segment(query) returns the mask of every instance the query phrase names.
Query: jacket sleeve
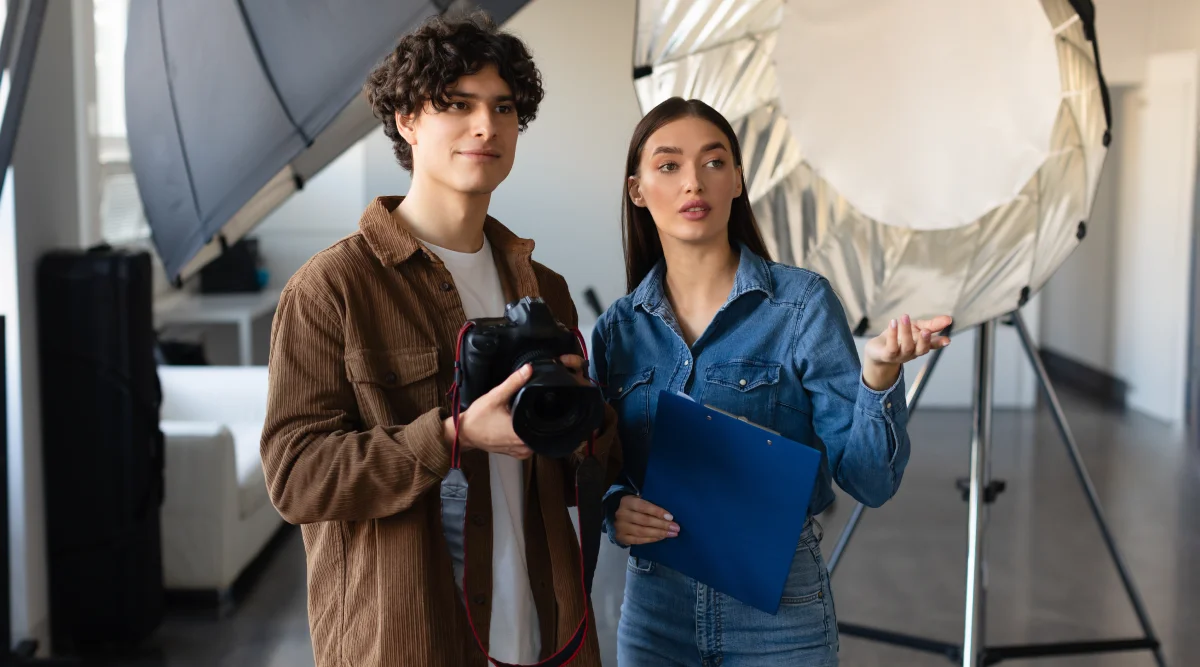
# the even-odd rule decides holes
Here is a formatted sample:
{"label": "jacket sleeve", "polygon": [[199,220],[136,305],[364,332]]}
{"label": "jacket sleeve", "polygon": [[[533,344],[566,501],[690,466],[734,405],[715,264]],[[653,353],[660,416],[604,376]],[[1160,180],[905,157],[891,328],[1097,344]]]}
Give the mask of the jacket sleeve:
{"label": "jacket sleeve", "polygon": [[330,521],[356,521],[388,516],[404,511],[431,488],[436,489],[449,470],[449,448],[443,440],[443,410],[433,409],[406,425],[379,426],[361,431],[356,396],[345,371],[343,327],[331,301],[313,293],[314,288],[301,283],[286,287],[281,297],[272,328],[267,412],[260,447],[265,476],[271,501],[286,521],[297,524]]}
{"label": "jacket sleeve", "polygon": [[[616,423],[616,414],[612,407],[606,404],[603,423],[594,440],[593,454],[605,472],[604,486],[611,485],[621,467],[621,453]],[[572,507],[575,501],[575,479],[577,467],[587,456],[587,443],[583,443],[570,458],[564,459],[566,468],[564,478],[566,485],[566,497]],[[571,329],[577,329],[578,323],[577,309],[568,295],[567,300],[569,307],[563,323]],[[591,360],[591,353],[586,357]]]}
{"label": "jacket sleeve", "polygon": [[806,296],[800,318],[795,358],[797,372],[812,404],[814,430],[825,445],[832,477],[855,499],[870,507],[879,507],[897,492],[909,457],[910,445],[906,427],[908,416],[902,371],[893,386],[882,391],[872,390],[862,379],[861,363],[841,303],[828,281],[821,277],[815,281]]}
{"label": "jacket sleeve", "polygon": [[[618,459],[610,466],[608,483],[609,487],[603,499],[603,527],[611,542],[624,549],[628,546],[616,540],[614,524],[615,514],[623,497],[629,495],[637,495],[637,491],[623,470],[623,460]],[[601,317],[597,323],[593,333],[592,352],[590,368],[593,380],[602,387],[608,385],[608,342],[606,331],[607,318]],[[615,414],[615,410],[609,405],[608,411]],[[617,430],[614,422],[613,431]]]}

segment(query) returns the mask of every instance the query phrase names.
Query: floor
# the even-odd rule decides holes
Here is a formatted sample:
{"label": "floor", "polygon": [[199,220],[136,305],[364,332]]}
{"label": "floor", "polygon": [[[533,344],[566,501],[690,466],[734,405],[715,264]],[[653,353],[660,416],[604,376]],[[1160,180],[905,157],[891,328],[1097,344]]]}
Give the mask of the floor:
{"label": "floor", "polygon": [[[988,644],[1002,644],[1138,637],[1139,629],[1048,411],[995,413],[993,476],[1007,481],[1008,488],[993,507],[988,525]],[[839,620],[951,642],[961,641],[965,583],[966,506],[955,489],[955,479],[966,474],[970,413],[931,410],[915,414],[910,429],[914,453],[900,493],[884,508],[867,512],[833,580]],[[1064,394],[1068,416],[1113,531],[1140,590],[1170,666],[1200,665],[1200,449],[1187,444],[1185,435],[1139,415],[1111,412]],[[301,667],[312,664],[305,612],[305,568],[303,548],[297,531],[279,553],[249,597],[231,618],[223,621],[173,614],[154,640],[170,667]],[[614,665],[614,636],[624,576],[624,554],[606,544],[597,573],[595,605],[606,665]],[[842,665],[858,667],[952,664],[944,658],[842,635]],[[1038,664],[1136,667],[1155,664],[1149,652],[1045,660]],[[824,519],[827,558],[854,504],[843,497]]]}

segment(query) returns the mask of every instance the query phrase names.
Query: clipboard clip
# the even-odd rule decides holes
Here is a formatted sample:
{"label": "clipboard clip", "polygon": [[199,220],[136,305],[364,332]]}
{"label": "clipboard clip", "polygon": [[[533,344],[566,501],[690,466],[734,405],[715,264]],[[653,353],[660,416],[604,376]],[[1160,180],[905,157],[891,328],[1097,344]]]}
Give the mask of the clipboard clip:
{"label": "clipboard clip", "polygon": [[783,436],[780,432],[774,430],[753,422],[742,416],[736,415],[720,409],[708,404],[704,404],[705,408],[724,415],[750,425],[777,436]]}
{"label": "clipboard clip", "polygon": [[[708,404],[703,404],[704,408],[748,424],[767,432],[782,437],[781,433],[751,421],[742,416],[736,415]],[[694,403],[698,402],[690,396],[682,392],[674,392],[678,396]]]}

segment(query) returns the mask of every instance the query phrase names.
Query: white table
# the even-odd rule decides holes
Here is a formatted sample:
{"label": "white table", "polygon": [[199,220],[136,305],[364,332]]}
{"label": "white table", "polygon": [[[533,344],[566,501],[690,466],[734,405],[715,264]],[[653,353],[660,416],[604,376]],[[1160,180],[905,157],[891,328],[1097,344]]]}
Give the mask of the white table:
{"label": "white table", "polygon": [[259,293],[217,294],[208,294],[181,292],[156,301],[154,309],[155,327],[178,325],[231,324],[238,327],[239,354],[240,364],[245,366],[252,365],[253,353],[253,323],[259,317],[274,313],[281,293],[281,289],[266,289]]}

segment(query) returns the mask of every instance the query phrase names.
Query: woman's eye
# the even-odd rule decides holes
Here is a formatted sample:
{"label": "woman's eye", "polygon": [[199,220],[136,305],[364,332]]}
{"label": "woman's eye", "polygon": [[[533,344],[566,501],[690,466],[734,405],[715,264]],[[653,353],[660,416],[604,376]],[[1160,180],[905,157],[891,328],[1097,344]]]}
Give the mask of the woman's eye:
{"label": "woman's eye", "polygon": [[715,169],[723,167],[725,163],[722,159],[713,159],[705,165]]}
{"label": "woman's eye", "polygon": [[667,173],[675,171],[677,168],[677,164],[670,162],[668,162],[661,165],[658,169],[661,172]]}

